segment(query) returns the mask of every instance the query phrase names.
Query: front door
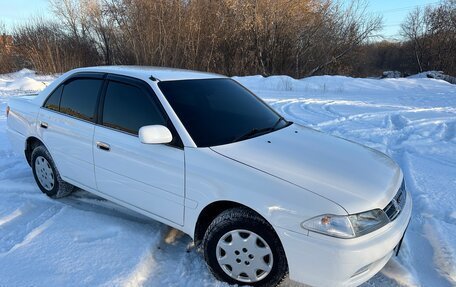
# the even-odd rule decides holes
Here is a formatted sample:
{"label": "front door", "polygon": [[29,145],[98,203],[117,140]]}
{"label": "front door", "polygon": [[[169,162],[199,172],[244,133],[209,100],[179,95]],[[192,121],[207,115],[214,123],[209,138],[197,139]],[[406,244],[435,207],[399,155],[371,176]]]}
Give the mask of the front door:
{"label": "front door", "polygon": [[[147,213],[183,226],[184,210],[184,150],[174,141],[170,144],[142,144],[138,137],[139,128],[143,126],[158,124],[166,126],[173,130],[168,119],[151,88],[145,82],[117,76],[108,76],[108,80],[105,95],[100,104],[100,115],[99,124],[95,128],[93,145],[96,180],[99,192]],[[175,132],[173,137],[178,137]]]}

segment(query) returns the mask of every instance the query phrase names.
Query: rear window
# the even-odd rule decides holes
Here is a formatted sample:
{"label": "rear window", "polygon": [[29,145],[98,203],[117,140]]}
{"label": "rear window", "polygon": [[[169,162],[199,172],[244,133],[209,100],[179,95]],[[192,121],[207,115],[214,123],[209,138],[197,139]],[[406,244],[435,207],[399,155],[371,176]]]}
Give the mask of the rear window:
{"label": "rear window", "polygon": [[96,104],[97,104],[99,92],[103,81],[99,79],[76,79],[64,85],[60,103],[60,112],[88,121],[94,121]]}
{"label": "rear window", "polygon": [[61,95],[63,88],[63,84],[53,91],[53,92],[47,99],[44,105],[44,107],[55,111],[59,111],[59,110]]}

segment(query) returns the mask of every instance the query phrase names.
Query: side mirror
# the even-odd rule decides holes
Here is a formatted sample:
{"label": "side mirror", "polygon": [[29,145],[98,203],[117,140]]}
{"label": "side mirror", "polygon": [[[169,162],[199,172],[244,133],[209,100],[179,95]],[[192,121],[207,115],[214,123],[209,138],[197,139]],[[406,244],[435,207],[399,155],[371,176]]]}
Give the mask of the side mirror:
{"label": "side mirror", "polygon": [[141,142],[141,143],[148,144],[161,144],[170,143],[172,140],[172,135],[170,131],[167,127],[160,125],[151,125],[147,126],[144,126],[139,129],[139,138]]}

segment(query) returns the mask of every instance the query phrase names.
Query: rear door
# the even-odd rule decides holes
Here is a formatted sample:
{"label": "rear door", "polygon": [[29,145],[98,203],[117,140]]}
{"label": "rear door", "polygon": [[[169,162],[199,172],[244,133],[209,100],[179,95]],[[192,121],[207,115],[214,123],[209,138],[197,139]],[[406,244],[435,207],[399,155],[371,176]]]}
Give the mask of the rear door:
{"label": "rear door", "polygon": [[[94,157],[96,178],[98,191],[140,210],[181,225],[183,224],[184,210],[184,152],[178,136],[155,95],[149,85],[139,80],[124,77],[109,75],[105,94],[100,104],[100,118],[94,134]],[[172,132],[174,140],[171,144],[142,144],[138,137],[139,127],[157,124],[168,126]]]}
{"label": "rear door", "polygon": [[85,73],[75,75],[57,87],[46,100],[38,115],[38,127],[40,135],[50,152],[56,164],[63,179],[71,183],[76,184],[89,190],[96,189],[96,185],[94,171],[92,144],[96,117],[97,105],[102,88],[104,75],[96,73]]}

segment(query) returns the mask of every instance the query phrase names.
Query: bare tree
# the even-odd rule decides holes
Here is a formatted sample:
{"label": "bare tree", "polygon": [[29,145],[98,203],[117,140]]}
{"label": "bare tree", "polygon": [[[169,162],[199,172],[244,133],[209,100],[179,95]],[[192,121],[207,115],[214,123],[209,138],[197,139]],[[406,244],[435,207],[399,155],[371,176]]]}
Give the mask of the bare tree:
{"label": "bare tree", "polygon": [[456,0],[446,0],[435,6],[428,6],[422,9],[418,8],[410,13],[404,22],[401,26],[403,37],[412,44],[414,56],[420,73],[425,70],[443,70],[452,74],[456,73]]}
{"label": "bare tree", "polygon": [[423,11],[417,7],[416,9],[409,13],[404,23],[401,24],[402,34],[404,37],[409,39],[413,44],[413,49],[416,61],[418,67],[420,72],[423,72],[422,61],[425,35],[426,31],[425,23],[422,15]]}
{"label": "bare tree", "polygon": [[371,35],[382,27],[382,18],[379,16],[368,14],[367,9],[368,3],[365,1],[359,0],[355,0],[344,10],[339,2],[328,7],[330,11],[326,20],[329,30],[329,38],[330,45],[327,46],[326,54],[327,56],[325,60],[321,62],[308,72],[308,76],[313,75],[328,66],[335,63],[366,41]]}
{"label": "bare tree", "polygon": [[98,53],[90,43],[82,39],[77,40],[73,37],[69,37],[61,28],[58,24],[46,21],[41,18],[30,19],[28,23],[16,28],[13,34],[15,51],[21,55],[27,65],[41,72],[50,73],[58,73],[76,67],[86,66],[92,63],[98,63]]}
{"label": "bare tree", "polygon": [[0,22],[0,72],[2,73],[11,71],[15,66],[14,53],[13,40],[12,36],[7,33],[7,31],[6,27],[4,23]]}
{"label": "bare tree", "polygon": [[[381,26],[381,19],[366,12],[366,1],[354,0],[346,7],[336,0],[156,0],[49,0],[58,21],[51,23],[29,23],[17,28],[18,46],[26,59],[39,69],[52,71],[65,69],[70,63],[75,66],[91,64],[134,64],[178,67],[241,75],[246,74],[291,74],[297,77],[322,73],[350,73],[350,63],[366,40]],[[33,55],[21,43],[27,43],[37,51]],[[36,35],[46,35],[49,40],[35,38],[36,44],[30,41]],[[71,42],[71,53],[63,50]],[[48,53],[42,46],[49,46]],[[47,59],[47,64],[43,61],[43,57]]]}
{"label": "bare tree", "polygon": [[87,29],[86,20],[83,18],[82,7],[85,1],[75,0],[48,0],[52,11],[58,18],[58,19],[62,21],[63,27],[68,30],[70,35],[78,40],[81,38],[85,38]]}

